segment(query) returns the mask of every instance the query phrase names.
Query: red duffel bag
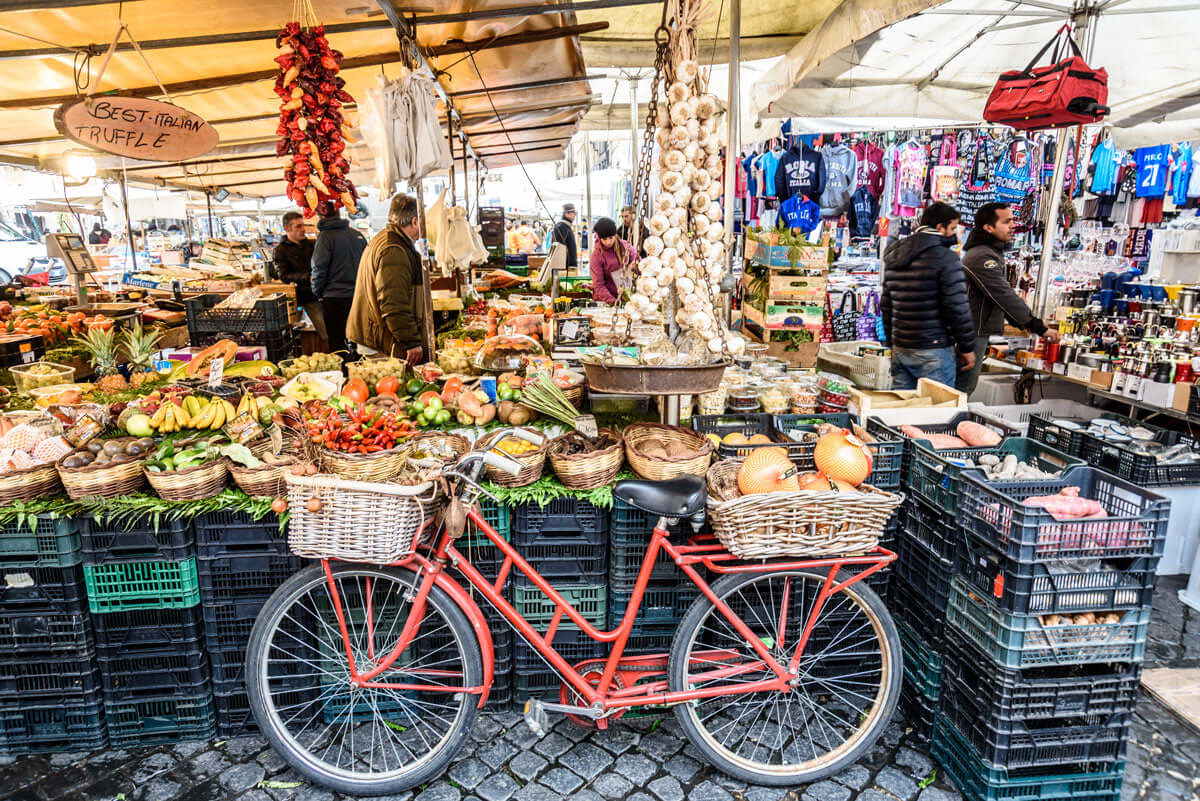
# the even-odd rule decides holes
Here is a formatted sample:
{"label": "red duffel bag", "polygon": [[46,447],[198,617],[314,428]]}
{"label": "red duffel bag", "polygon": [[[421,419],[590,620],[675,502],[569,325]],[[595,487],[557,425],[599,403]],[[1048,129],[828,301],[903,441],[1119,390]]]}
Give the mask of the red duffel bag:
{"label": "red duffel bag", "polygon": [[[1064,25],[1052,39],[1041,49],[1024,70],[1007,71],[1001,74],[986,103],[983,118],[989,122],[1007,125],[1022,130],[1032,130],[1098,122],[1107,115],[1108,74],[1104,68],[1094,69],[1086,64],[1068,26]],[[1034,67],[1053,45],[1055,50],[1049,66]],[[1066,53],[1062,46],[1065,39],[1074,55],[1068,58],[1060,59]]]}

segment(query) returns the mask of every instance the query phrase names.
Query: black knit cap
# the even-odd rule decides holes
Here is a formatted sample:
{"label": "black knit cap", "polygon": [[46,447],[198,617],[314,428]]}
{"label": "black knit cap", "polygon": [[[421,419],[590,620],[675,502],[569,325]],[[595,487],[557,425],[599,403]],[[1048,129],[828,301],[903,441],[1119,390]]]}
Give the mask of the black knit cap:
{"label": "black knit cap", "polygon": [[605,217],[600,217],[597,221],[594,227],[595,234],[601,239],[617,235],[617,225],[612,219]]}

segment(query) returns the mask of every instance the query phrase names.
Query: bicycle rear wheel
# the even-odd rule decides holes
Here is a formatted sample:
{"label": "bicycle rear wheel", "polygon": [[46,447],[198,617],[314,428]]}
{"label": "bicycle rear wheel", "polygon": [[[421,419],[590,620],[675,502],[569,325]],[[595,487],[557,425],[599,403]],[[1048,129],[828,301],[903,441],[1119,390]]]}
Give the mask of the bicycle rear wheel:
{"label": "bicycle rear wheel", "polygon": [[[343,793],[369,795],[396,793],[424,783],[441,773],[464,742],[478,713],[478,696],[448,689],[482,685],[483,668],[479,645],[464,613],[447,594],[435,586],[429,594],[425,617],[414,638],[391,667],[371,681],[379,683],[422,686],[418,689],[359,687],[352,679],[328,581],[320,564],[293,575],[267,601],[253,627],[247,652],[246,673],[250,705],[260,730],[278,753],[297,771],[317,783]],[[332,570],[358,672],[363,675],[391,652],[409,616],[418,574],[406,568],[379,568],[362,565],[338,565]]]}
{"label": "bicycle rear wheel", "polygon": [[[902,676],[902,657],[896,628],[879,597],[860,582],[830,596],[816,618],[800,662],[798,680],[788,693],[773,690],[715,696],[677,705],[674,712],[690,739],[720,771],[752,783],[784,786],[808,783],[841,771],[862,756],[879,737],[896,708]],[[828,570],[814,569],[771,573],[726,574],[712,584],[712,589],[786,667],[794,654]],[[752,648],[703,594],[690,608],[674,637],[668,670],[670,690],[737,686],[774,677]],[[731,666],[757,666],[751,671],[723,678],[702,678],[702,674]]]}

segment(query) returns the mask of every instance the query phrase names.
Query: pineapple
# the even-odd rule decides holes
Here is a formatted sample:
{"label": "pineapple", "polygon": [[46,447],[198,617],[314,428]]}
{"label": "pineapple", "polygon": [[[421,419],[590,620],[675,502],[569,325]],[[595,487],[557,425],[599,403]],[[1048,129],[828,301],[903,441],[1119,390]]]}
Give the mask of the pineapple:
{"label": "pineapple", "polygon": [[141,323],[138,319],[129,328],[125,329],[122,335],[122,343],[128,355],[130,376],[130,385],[136,388],[144,382],[152,378],[151,365],[152,357],[162,336],[161,332],[150,329],[144,329]]}
{"label": "pineapple", "polygon": [[75,337],[76,342],[88,350],[91,365],[99,377],[96,383],[97,390],[104,394],[112,394],[129,388],[127,382],[117,371],[117,347],[116,334],[113,329],[104,330],[98,327],[89,329],[83,337]]}

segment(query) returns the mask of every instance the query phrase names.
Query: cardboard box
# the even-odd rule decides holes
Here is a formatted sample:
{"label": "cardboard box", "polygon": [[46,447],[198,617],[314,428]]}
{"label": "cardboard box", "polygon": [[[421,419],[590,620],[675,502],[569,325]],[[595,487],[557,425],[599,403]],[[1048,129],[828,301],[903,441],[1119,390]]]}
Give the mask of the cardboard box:
{"label": "cardboard box", "polygon": [[769,299],[764,310],[751,303],[746,303],[743,307],[743,313],[746,318],[763,328],[778,330],[798,330],[815,327],[818,331],[824,319],[824,306],[807,303],[800,303]]}
{"label": "cardboard box", "polygon": [[1142,386],[1142,401],[1147,404],[1163,408],[1172,408],[1175,399],[1176,385],[1170,382],[1162,383],[1151,381],[1143,381]]}
{"label": "cardboard box", "polygon": [[1194,385],[1188,382],[1175,383],[1175,390],[1172,407],[1176,411],[1187,414]]}
{"label": "cardboard box", "polygon": [[826,280],[824,276],[817,276],[797,275],[771,272],[768,279],[768,298],[773,299],[800,300],[823,307],[826,290]]}
{"label": "cardboard box", "polygon": [[1106,391],[1110,391],[1113,381],[1114,373],[1110,371],[1106,371],[1098,369],[1094,369],[1089,380],[1090,385]]}
{"label": "cardboard box", "polygon": [[967,409],[967,397],[965,393],[926,378],[920,378],[916,390],[896,390],[886,391],[851,388],[848,411],[863,421],[872,416],[876,416],[888,423],[920,425],[924,423],[939,423],[948,420],[947,413],[953,414]]}

